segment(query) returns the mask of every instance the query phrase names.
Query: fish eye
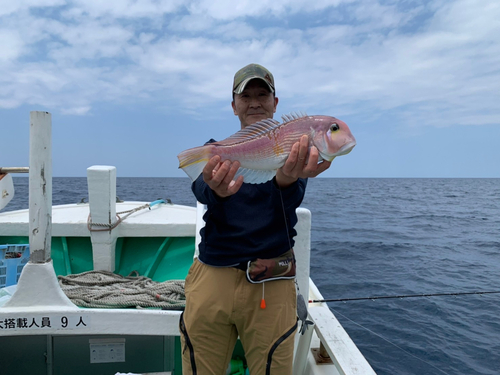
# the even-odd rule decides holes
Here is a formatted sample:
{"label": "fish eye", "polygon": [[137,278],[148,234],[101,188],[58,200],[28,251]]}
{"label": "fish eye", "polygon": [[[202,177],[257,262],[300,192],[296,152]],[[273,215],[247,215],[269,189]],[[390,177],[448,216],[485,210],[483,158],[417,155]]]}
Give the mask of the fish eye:
{"label": "fish eye", "polygon": [[337,123],[333,123],[330,127],[330,131],[333,132],[338,131],[339,129],[339,125]]}

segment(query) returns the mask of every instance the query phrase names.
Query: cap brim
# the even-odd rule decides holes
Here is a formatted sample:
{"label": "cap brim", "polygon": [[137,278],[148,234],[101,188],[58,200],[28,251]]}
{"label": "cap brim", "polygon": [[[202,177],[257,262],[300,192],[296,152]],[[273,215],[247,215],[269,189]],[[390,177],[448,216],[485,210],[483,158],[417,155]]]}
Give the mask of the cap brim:
{"label": "cap brim", "polygon": [[241,94],[244,90],[249,81],[250,81],[253,79],[259,79],[266,83],[270,91],[270,92],[274,93],[274,88],[264,79],[260,76],[250,76],[241,82],[233,92],[236,94]]}

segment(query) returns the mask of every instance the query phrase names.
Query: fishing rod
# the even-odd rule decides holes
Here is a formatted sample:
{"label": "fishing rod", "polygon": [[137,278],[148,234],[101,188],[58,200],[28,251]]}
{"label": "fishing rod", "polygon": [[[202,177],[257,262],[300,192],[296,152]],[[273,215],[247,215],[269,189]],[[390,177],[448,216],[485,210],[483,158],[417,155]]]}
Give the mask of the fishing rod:
{"label": "fishing rod", "polygon": [[477,295],[488,294],[499,294],[500,291],[477,291],[475,292],[466,292],[444,293],[421,294],[405,295],[379,296],[366,297],[350,298],[326,299],[316,300],[309,300],[309,303],[336,302],[356,301],[365,300],[390,299],[416,298],[428,297],[447,296]]}

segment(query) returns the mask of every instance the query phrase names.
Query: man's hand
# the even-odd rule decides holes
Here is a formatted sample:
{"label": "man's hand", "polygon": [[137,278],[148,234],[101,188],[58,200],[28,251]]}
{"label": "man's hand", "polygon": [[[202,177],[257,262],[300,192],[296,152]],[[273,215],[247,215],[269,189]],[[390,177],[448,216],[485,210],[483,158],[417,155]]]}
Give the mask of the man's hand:
{"label": "man's hand", "polygon": [[281,188],[285,188],[292,184],[299,178],[310,178],[315,177],[330,167],[331,163],[325,160],[318,164],[319,157],[319,153],[316,147],[312,146],[308,154],[309,142],[309,138],[307,135],[303,135],[300,140],[293,145],[290,154],[285,163],[277,172],[276,177],[276,182]]}
{"label": "man's hand", "polygon": [[243,176],[239,176],[235,181],[234,177],[241,164],[237,161],[232,162],[227,160],[221,163],[221,158],[217,155],[211,158],[203,170],[203,179],[214,192],[214,193],[220,197],[227,197],[234,194],[239,190],[243,183]]}

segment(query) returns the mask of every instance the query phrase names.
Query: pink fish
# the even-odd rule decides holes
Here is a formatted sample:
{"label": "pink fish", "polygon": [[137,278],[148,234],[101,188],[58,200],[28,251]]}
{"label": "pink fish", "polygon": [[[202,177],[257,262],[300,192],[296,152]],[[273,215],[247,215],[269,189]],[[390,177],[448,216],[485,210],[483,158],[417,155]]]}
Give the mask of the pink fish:
{"label": "pink fish", "polygon": [[270,119],[264,120],[248,126],[229,137],[221,141],[183,151],[178,156],[180,166],[192,180],[196,179],[202,172],[209,159],[216,155],[220,156],[222,160],[239,161],[241,165],[235,176],[243,175],[245,183],[262,183],[271,179],[275,176],[278,169],[284,165],[294,143],[298,142],[303,134],[309,135],[310,147],[314,145],[318,150],[321,159],[331,161],[337,156],[344,155],[350,152],[357,143],[348,126],[342,121],[330,116],[312,116],[291,114],[282,117],[283,123]]}

